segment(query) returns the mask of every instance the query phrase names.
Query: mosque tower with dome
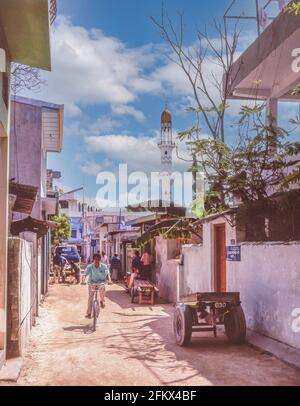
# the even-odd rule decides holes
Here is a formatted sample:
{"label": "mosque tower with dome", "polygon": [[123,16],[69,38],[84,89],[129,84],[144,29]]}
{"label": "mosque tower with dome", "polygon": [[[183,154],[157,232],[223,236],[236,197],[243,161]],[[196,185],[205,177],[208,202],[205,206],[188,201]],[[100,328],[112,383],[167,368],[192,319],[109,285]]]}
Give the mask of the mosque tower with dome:
{"label": "mosque tower with dome", "polygon": [[174,140],[173,142],[172,119],[172,115],[166,107],[161,116],[161,132],[160,139],[158,143],[158,146],[161,152],[161,166],[162,164],[160,175],[161,181],[164,186],[162,186],[160,194],[160,200],[163,202],[173,202],[174,193],[173,189],[174,183],[171,177],[173,170],[172,168],[173,164],[173,152],[176,147]]}
{"label": "mosque tower with dome", "polygon": [[176,146],[173,141],[172,120],[172,115],[166,108],[163,112],[161,116],[161,135],[160,139],[158,143],[159,148],[161,151],[161,162],[162,164],[161,173],[167,173],[170,175],[172,174],[173,152]]}

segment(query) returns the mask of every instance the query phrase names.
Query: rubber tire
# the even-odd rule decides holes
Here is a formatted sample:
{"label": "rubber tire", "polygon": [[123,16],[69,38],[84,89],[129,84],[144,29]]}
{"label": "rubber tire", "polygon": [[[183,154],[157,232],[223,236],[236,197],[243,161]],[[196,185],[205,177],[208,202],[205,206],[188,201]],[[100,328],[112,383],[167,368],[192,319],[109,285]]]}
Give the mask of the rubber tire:
{"label": "rubber tire", "polygon": [[[174,333],[176,340],[177,344],[182,347],[190,345],[192,334],[192,324],[193,322],[192,311],[190,307],[185,305],[182,305],[177,307],[174,314],[173,325]],[[180,333],[178,330],[178,322],[181,326]]]}
{"label": "rubber tire", "polygon": [[100,305],[98,301],[93,303],[93,310],[92,314],[93,320],[93,331],[96,331],[97,324],[97,320],[99,316],[100,312]]}
{"label": "rubber tire", "polygon": [[225,327],[225,332],[230,342],[237,345],[245,343],[246,337],[246,321],[245,317],[244,312],[241,306],[237,306],[232,309],[225,317],[224,323]]}

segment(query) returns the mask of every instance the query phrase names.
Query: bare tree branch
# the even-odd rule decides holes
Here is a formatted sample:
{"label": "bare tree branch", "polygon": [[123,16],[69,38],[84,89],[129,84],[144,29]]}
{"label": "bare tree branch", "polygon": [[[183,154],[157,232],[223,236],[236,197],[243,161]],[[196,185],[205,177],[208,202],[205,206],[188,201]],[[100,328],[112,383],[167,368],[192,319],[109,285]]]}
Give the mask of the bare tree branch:
{"label": "bare tree branch", "polygon": [[[223,26],[217,20],[213,20],[213,26],[216,34],[216,38],[211,38],[205,29],[204,32],[199,31],[197,35],[197,42],[194,47],[187,48],[184,43],[184,16],[181,12],[178,19],[179,28],[175,30],[175,25],[167,13],[164,5],[162,5],[161,16],[161,21],[151,18],[153,22],[158,29],[163,39],[169,47],[171,52],[169,58],[179,66],[186,77],[191,86],[192,93],[196,103],[196,108],[200,114],[210,134],[214,139],[224,141],[225,139],[225,111],[227,103],[229,78],[231,73],[240,33],[236,24],[230,37],[228,37]],[[219,72],[209,72],[207,68],[208,63],[216,66]]]}
{"label": "bare tree branch", "polygon": [[42,86],[47,82],[42,79],[41,72],[39,69],[24,65],[16,64],[12,64],[11,73],[11,89],[13,94],[16,95],[24,90],[28,90],[36,92],[40,90]]}

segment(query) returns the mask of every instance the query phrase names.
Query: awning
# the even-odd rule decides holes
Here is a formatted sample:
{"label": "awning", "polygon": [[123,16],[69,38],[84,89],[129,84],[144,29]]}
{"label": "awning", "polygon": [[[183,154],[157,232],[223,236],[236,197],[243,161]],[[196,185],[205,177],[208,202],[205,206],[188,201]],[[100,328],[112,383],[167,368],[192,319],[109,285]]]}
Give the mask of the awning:
{"label": "awning", "polygon": [[256,40],[240,57],[234,64],[230,73],[229,82],[227,89],[229,95],[228,99],[264,99],[299,100],[299,94],[292,95],[293,90],[300,81],[300,53],[299,49],[300,27],[300,15],[292,14],[284,10],[265,30]]}
{"label": "awning", "polygon": [[38,188],[33,186],[18,184],[19,183],[10,182],[9,193],[16,196],[16,201],[14,205],[12,210],[15,212],[27,214],[31,214],[34,205],[36,200],[36,197],[38,192]]}
{"label": "awning", "polygon": [[18,221],[12,223],[11,228],[11,232],[13,236],[17,236],[21,233],[25,232],[29,232],[36,233],[38,237],[39,238],[40,238],[47,234],[49,230],[53,230],[57,228],[57,223],[53,222],[40,220],[30,217],[26,218],[26,219]]}
{"label": "awning", "polygon": [[127,226],[140,226],[144,224],[161,220],[162,216],[166,216],[165,214],[161,213],[155,213],[153,214],[152,214],[134,219],[127,222],[126,223]]}
{"label": "awning", "polygon": [[194,226],[200,226],[205,223],[215,220],[222,217],[225,218],[227,217],[225,216],[230,216],[236,214],[238,210],[237,208],[231,208],[233,209],[224,210],[224,211],[211,214],[199,220],[195,221]]}
{"label": "awning", "polygon": [[[161,235],[163,235],[166,239],[181,238],[190,238],[191,235],[193,235],[201,239],[202,239],[202,235],[198,232],[197,228],[193,226],[195,222],[195,218],[181,218],[179,219],[170,219],[164,220],[157,224],[153,226],[138,239],[136,241],[136,246],[144,245],[150,240]],[[176,237],[173,236],[176,235]]]}

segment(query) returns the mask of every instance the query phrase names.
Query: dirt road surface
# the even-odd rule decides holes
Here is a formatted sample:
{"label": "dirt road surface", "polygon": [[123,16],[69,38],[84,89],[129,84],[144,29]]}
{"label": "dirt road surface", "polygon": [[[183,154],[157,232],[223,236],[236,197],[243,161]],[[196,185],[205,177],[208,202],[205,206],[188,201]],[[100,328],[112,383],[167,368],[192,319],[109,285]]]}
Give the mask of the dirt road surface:
{"label": "dirt road surface", "polygon": [[179,348],[175,343],[172,331],[172,319],[173,307],[169,305],[144,306],[132,305],[129,297],[121,287],[115,285],[108,288],[106,309],[101,312],[98,330],[91,334],[89,320],[85,319],[87,286],[51,286],[48,298],[41,309],[37,327],[33,329],[20,378],[17,385],[76,385],[111,385],[115,386],[126,385],[148,385],[152,386],[167,385],[191,386],[232,385],[300,385],[300,371],[292,368],[272,357],[246,346],[234,346],[228,343],[227,339],[222,335],[215,340],[210,333],[195,337],[189,348]]}

